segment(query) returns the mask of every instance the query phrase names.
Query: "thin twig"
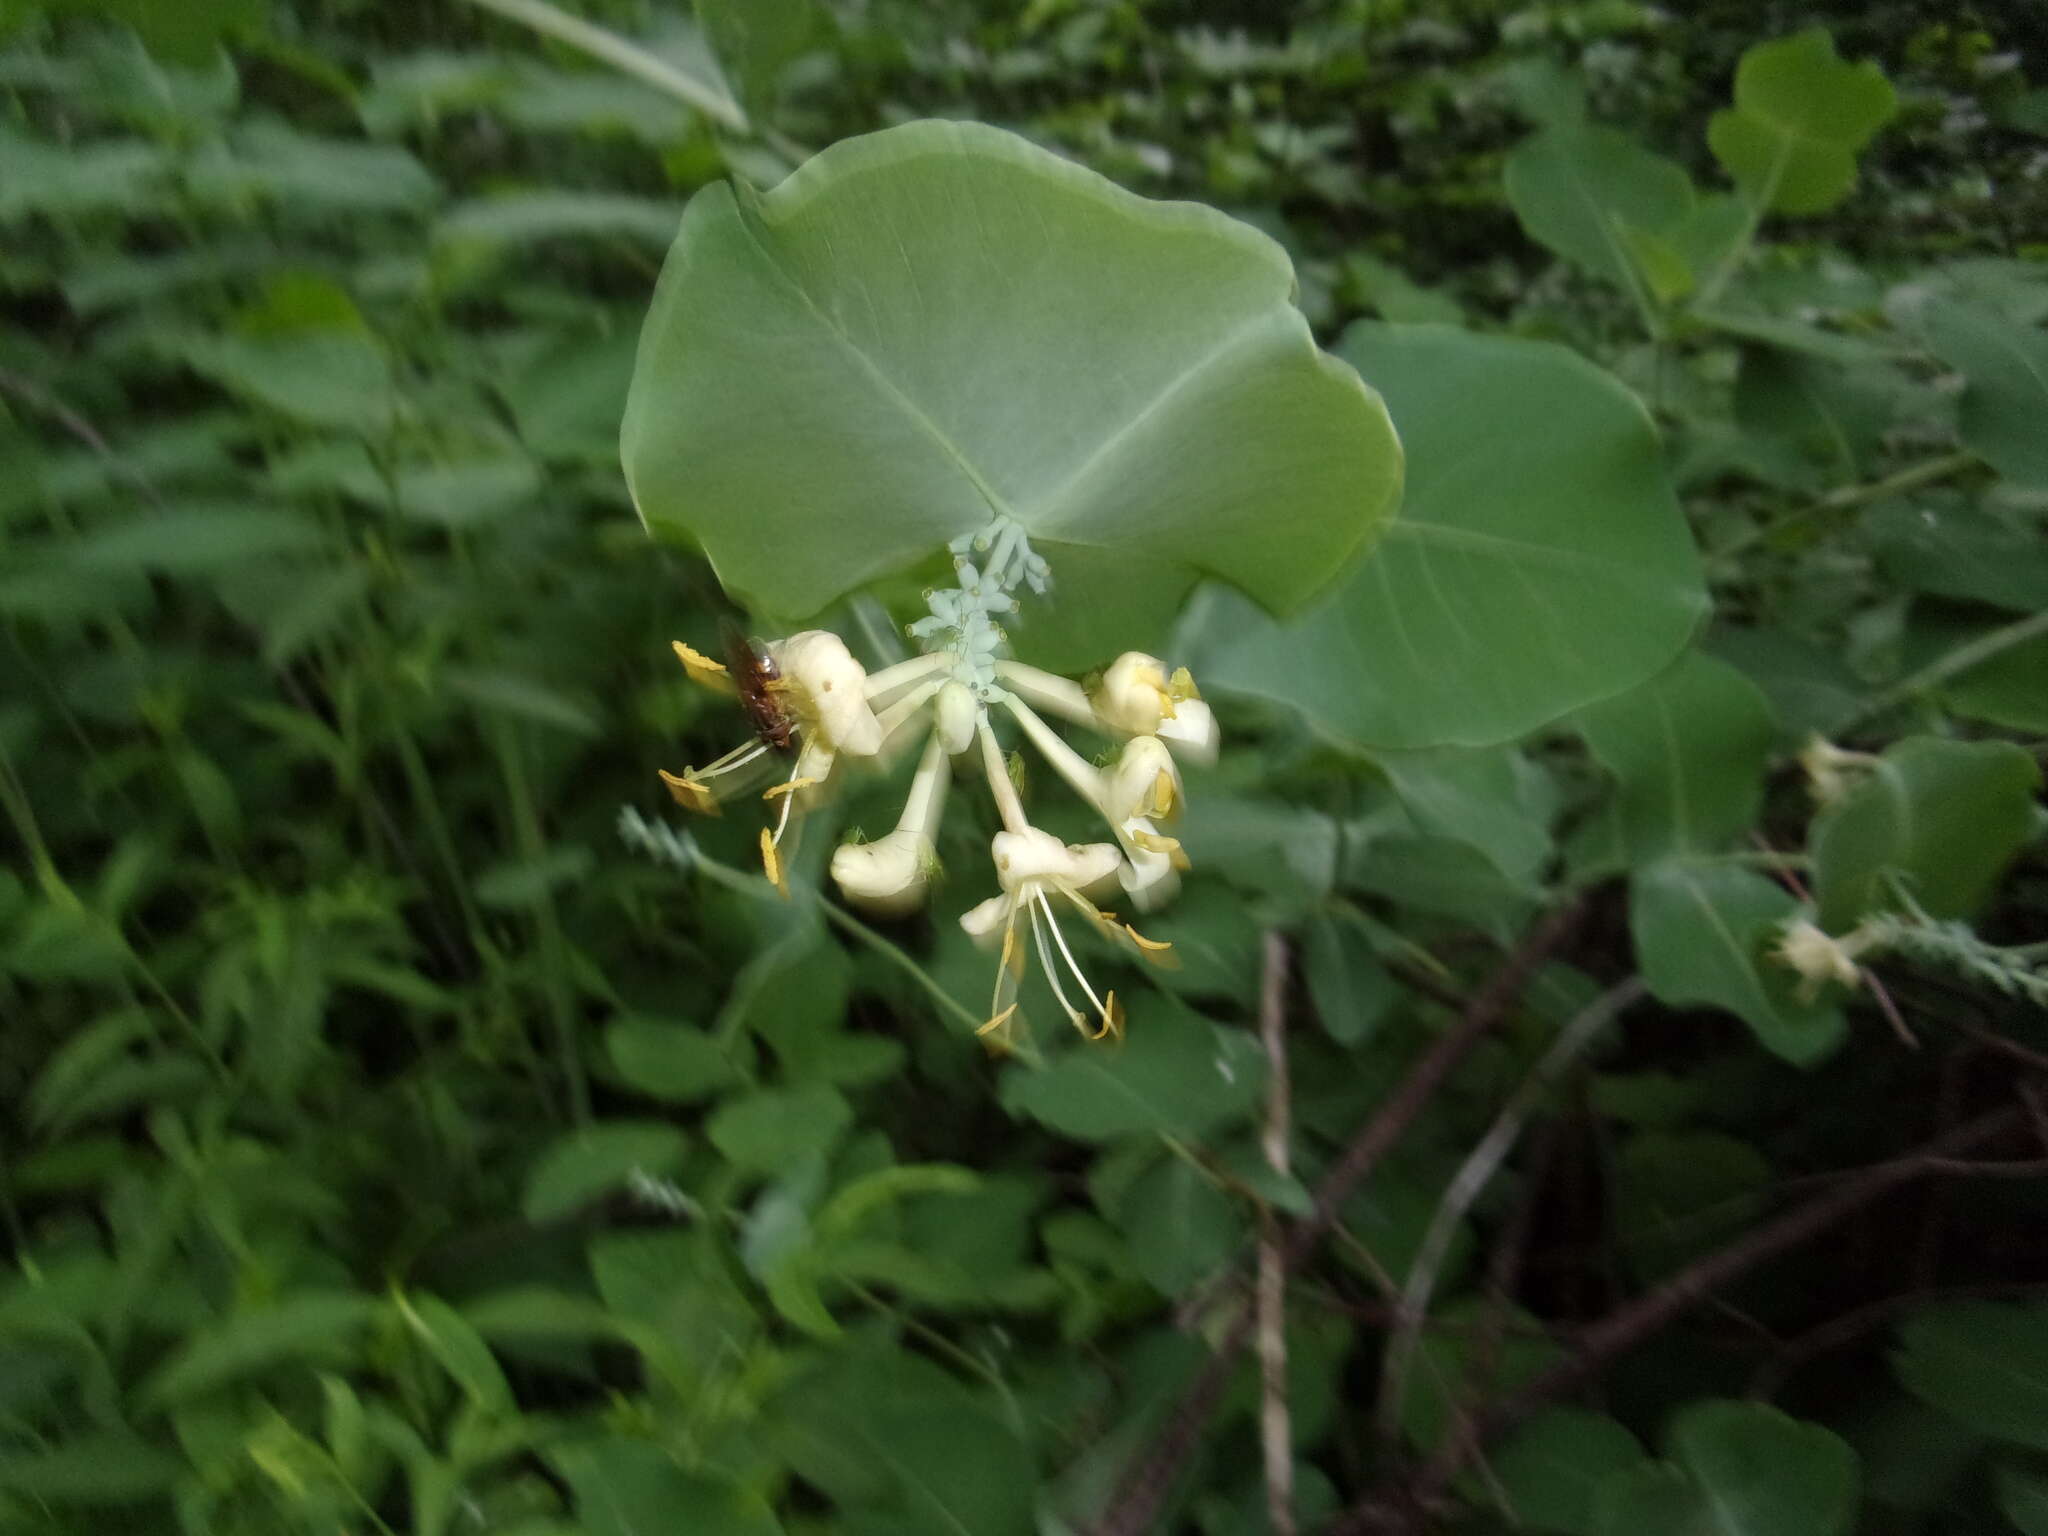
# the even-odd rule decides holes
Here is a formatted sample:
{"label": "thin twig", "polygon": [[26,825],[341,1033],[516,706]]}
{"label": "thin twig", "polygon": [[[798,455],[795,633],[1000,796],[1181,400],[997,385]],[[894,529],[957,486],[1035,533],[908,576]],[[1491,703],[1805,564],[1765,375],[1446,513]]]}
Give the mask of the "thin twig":
{"label": "thin twig", "polygon": [[2026,1125],[2025,1111],[2015,1105],[1977,1118],[1932,1140],[1915,1153],[1865,1168],[1830,1190],[1697,1261],[1646,1294],[1579,1334],[1573,1354],[1482,1415],[1470,1443],[1446,1442],[1404,1493],[1367,1495],[1331,1528],[1330,1536],[1344,1536],[1390,1529],[1421,1529],[1416,1520],[1441,1498],[1474,1446],[1481,1447],[1525,1419],[1534,1409],[1594,1378],[1614,1360],[1638,1346],[1735,1279],[1769,1259],[1812,1238],[1898,1188],[1921,1177],[2007,1166],[1964,1163],[1959,1157]]}
{"label": "thin twig", "polygon": [[[1286,1282],[1281,1225],[1270,1203],[1261,1202],[1258,1220],[1257,1338],[1261,1378],[1261,1436],[1268,1521],[1275,1536],[1295,1536],[1293,1454],[1287,1378]],[[1266,1110],[1261,1142],[1268,1166],[1283,1179],[1289,1174],[1290,1092],[1285,1033],[1289,953],[1285,935],[1273,930],[1265,936],[1259,1034],[1268,1064]]]}
{"label": "thin twig", "polygon": [[1461,1222],[1498,1171],[1527,1123],[1559,1077],[1621,1012],[1645,995],[1646,986],[1638,976],[1610,988],[1563,1027],[1451,1180],[1416,1251],[1402,1295],[1402,1319],[1385,1350],[1377,1415],[1383,1434],[1395,1426],[1408,1383],[1408,1370],[1421,1335],[1440,1270]]}
{"label": "thin twig", "polygon": [[[1584,910],[1584,898],[1555,910],[1539,922],[1468,1005],[1456,1024],[1436,1042],[1354,1138],[1318,1186],[1311,1215],[1295,1228],[1282,1250],[1283,1272],[1294,1273],[1338,1222],[1343,1203],[1421,1113],[1444,1080],[1505,1016],[1533,975],[1578,922]],[[1229,1381],[1233,1369],[1252,1332],[1254,1309],[1239,1305],[1225,1325],[1209,1357],[1181,1397],[1151,1447],[1129,1463],[1091,1536],[1145,1536],[1154,1529],[1159,1510]]]}
{"label": "thin twig", "polygon": [[1847,715],[1833,723],[1831,730],[1838,740],[1865,723],[2001,653],[2048,633],[2048,609],[1988,632],[1948,652],[1884,690],[1867,698]]}
{"label": "thin twig", "polygon": [[89,420],[32,380],[9,369],[0,369],[0,393],[9,394],[50,418],[89,449],[116,476],[126,481],[153,505],[161,508],[162,498],[150,478],[123,459]]}

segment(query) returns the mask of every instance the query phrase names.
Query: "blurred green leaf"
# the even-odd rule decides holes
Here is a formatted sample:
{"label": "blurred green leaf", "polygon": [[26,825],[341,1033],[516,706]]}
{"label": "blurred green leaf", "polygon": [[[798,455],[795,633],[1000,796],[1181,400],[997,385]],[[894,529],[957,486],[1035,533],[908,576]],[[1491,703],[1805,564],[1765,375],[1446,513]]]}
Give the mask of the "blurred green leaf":
{"label": "blurred green leaf", "polygon": [[1869,60],[1854,64],[1841,60],[1826,29],[1814,28],[1787,38],[1746,49],[1737,67],[1733,107],[1716,113],[1709,124],[1708,145],[1756,208],[1796,214],[1820,213],[1839,203],[1855,183],[1857,154],[1893,114],[1897,97],[1878,65]]}
{"label": "blurred green leaf", "polygon": [[825,1084],[815,1083],[791,1088],[765,1090],[724,1102],[707,1122],[706,1133],[713,1145],[730,1161],[748,1172],[771,1173],[786,1171],[829,1151],[853,1120],[852,1110],[844,1096]]}
{"label": "blurred green leaf", "polygon": [[1754,821],[1761,801],[1765,769],[1774,733],[1769,707],[1760,691],[1732,667],[1694,649],[1642,687],[1579,712],[1572,720],[1598,760],[1616,780],[1615,795],[1574,839],[1575,852],[1593,868],[1643,867],[1677,855],[1714,853],[1734,841]]}
{"label": "blurred green leaf", "polygon": [[587,1536],[648,1536],[678,1530],[678,1517],[686,1517],[693,1536],[776,1536],[784,1529],[764,1499],[721,1477],[685,1470],[668,1452],[650,1442],[618,1438],[559,1445],[548,1452],[549,1461],[569,1485],[579,1521]]}
{"label": "blurred green leaf", "polygon": [[1917,1311],[1899,1327],[1900,1348],[1892,1356],[1895,1373],[1909,1390],[1956,1420],[1989,1437],[2048,1449],[2048,1306],[1968,1299],[1937,1304]]}
{"label": "blurred green leaf", "polygon": [[1131,1133],[1163,1133],[1195,1140],[1249,1113],[1263,1088],[1265,1060],[1256,1042],[1240,1030],[1223,1030],[1190,1011],[1161,998],[1140,997],[1130,1005],[1126,1036],[1120,1043],[1076,1043],[1043,1069],[1012,1067],[1002,1079],[1002,1102],[1014,1114],[1027,1114],[1062,1135],[1098,1142]]}
{"label": "blurred green leaf", "polygon": [[1565,1536],[1601,1536],[1595,1513],[1597,1492],[1606,1478],[1631,1472],[1645,1463],[1645,1453],[1636,1438],[1612,1417],[1582,1409],[1553,1407],[1542,1409],[1489,1454],[1489,1468],[1522,1528]]}
{"label": "blurred green leaf", "polygon": [[2039,427],[2048,406],[2048,334],[2035,327],[2018,326],[1988,308],[1963,302],[1935,300],[1922,309],[1917,318],[1931,349],[1966,378],[1959,423],[1964,444],[2003,474],[2023,484],[2048,489],[2048,443]]}
{"label": "blurred green leaf", "polygon": [[1528,235],[1582,268],[1633,293],[1645,293],[1645,260],[1635,241],[1641,236],[1656,236],[1680,224],[1694,209],[1693,183],[1682,166],[1646,150],[1627,134],[1578,121],[1549,125],[1517,149],[1505,165],[1506,192],[1511,206]]}
{"label": "blurred green leaf", "polygon": [[1851,1529],[1858,1499],[1859,1469],[1854,1452],[1835,1434],[1759,1403],[1700,1400],[1681,1410],[1671,1426],[1668,1446],[1676,1461],[1622,1473],[1604,1485],[1599,1496],[1598,1536],[1637,1536],[1650,1531],[1680,1536],[1843,1536]]}
{"label": "blurred green leaf", "polygon": [[1722,1007],[1742,1017],[1767,1049],[1796,1064],[1810,1064],[1833,1052],[1847,1028],[1839,1003],[1803,1003],[1794,995],[1792,971],[1765,957],[1786,922],[1799,914],[1800,904],[1786,889],[1759,872],[1734,866],[1673,860],[1636,871],[1631,880],[1630,923],[1639,967],[1654,996],[1672,1006]]}
{"label": "blurred green leaf", "polygon": [[561,1135],[543,1150],[526,1176],[521,1208],[528,1222],[542,1223],[570,1214],[592,1200],[628,1182],[635,1174],[658,1179],[674,1173],[682,1163],[686,1143],[684,1133],[678,1127],[660,1122],[615,1120],[599,1122]]}
{"label": "blurred green leaf", "polygon": [[1986,900],[2004,869],[2031,835],[2041,772],[2027,751],[2011,743],[1958,741],[1912,736],[1889,747],[1846,794],[1816,817],[1809,832],[1821,924],[1834,932],[1844,932],[1867,913],[1895,905],[1886,877],[1895,874],[1928,915],[1942,919],[1970,916]]}
{"label": "blurred green leaf", "polygon": [[138,1396],[141,1403],[157,1409],[172,1405],[285,1361],[331,1363],[352,1358],[354,1339],[379,1309],[374,1298],[348,1292],[308,1292],[287,1295],[272,1306],[242,1311],[197,1333],[180,1347],[142,1383]]}

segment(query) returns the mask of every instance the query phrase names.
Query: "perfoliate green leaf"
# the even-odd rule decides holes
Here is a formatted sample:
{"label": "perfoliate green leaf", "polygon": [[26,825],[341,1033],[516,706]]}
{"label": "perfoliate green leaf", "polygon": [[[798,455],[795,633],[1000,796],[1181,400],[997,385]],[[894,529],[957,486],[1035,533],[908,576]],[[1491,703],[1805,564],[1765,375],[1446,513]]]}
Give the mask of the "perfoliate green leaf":
{"label": "perfoliate green leaf", "polygon": [[951,538],[1012,517],[1053,565],[1053,613],[1036,610],[1020,640],[1043,656],[1085,665],[1159,622],[1202,573],[1223,577],[1275,610],[1299,606],[1390,517],[1400,481],[1400,452],[1378,399],[1347,366],[1319,352],[1290,297],[1294,276],[1284,252],[1264,236],[1205,207],[1147,201],[1006,133],[970,123],[920,122],[835,144],[764,196],[715,185],[690,203],[646,326],[621,440],[628,483],[652,532],[701,543],[728,589],[772,613],[808,614],[864,583],[932,559]]}
{"label": "perfoliate green leaf", "polygon": [[1839,1003],[1804,1003],[1795,995],[1793,973],[1767,956],[1783,923],[1798,914],[1800,904],[1787,890],[1759,872],[1730,865],[1671,860],[1638,871],[1631,879],[1630,924],[1640,969],[1654,996],[1671,1006],[1720,1006],[1745,1019],[1766,1049],[1796,1064],[1812,1063],[1834,1050],[1846,1026]]}
{"label": "perfoliate green leaf", "polygon": [[1757,1402],[1701,1401],[1686,1407],[1673,1422],[1669,1448],[1675,1461],[1623,1473],[1603,1486],[1598,1501],[1598,1536],[1838,1536],[1849,1531],[1858,1499],[1859,1471],[1856,1455],[1836,1434]]}
{"label": "perfoliate green leaf", "polygon": [[2048,1307],[1970,1299],[1935,1305],[1913,1315],[1900,1327],[1900,1348],[1893,1356],[1894,1370],[1907,1388],[1948,1415],[1984,1435],[2048,1450]]}
{"label": "perfoliate green leaf", "polygon": [[1833,40],[1824,29],[1814,28],[1791,37],[1750,47],[1737,66],[1733,107],[1716,113],[1709,124],[1709,146],[1755,207],[1805,215],[1825,211],[1845,197],[1855,182],[1857,153],[1891,116],[1897,103],[1894,91],[1875,61],[1851,64],[1838,57]]}
{"label": "perfoliate green leaf", "polygon": [[1887,875],[1895,875],[1928,915],[1942,919],[1966,917],[1982,904],[2029,835],[2041,773],[2028,752],[2015,744],[1912,737],[1891,746],[1846,795],[1816,818],[1809,833],[1822,926],[1842,932],[1868,912],[1895,904]]}
{"label": "perfoliate green leaf", "polygon": [[1275,623],[1236,595],[1212,588],[1188,615],[1180,649],[1206,687],[1231,688],[1292,704],[1331,736],[1368,746],[1484,745],[1511,739],[1576,708],[1623,691],[1659,671],[1683,645],[1705,608],[1697,557],[1664,471],[1656,432],[1639,402],[1613,378],[1560,346],[1431,326],[1400,327],[1361,321],[1339,347],[1384,393],[1408,454],[1407,499],[1378,549],[1299,619]]}

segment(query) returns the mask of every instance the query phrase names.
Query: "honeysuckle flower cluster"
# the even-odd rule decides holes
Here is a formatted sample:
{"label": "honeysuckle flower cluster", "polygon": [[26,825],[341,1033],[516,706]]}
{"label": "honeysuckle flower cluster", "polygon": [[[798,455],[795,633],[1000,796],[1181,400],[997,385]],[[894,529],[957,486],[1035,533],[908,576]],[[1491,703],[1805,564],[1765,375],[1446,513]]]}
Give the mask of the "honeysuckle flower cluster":
{"label": "honeysuckle flower cluster", "polygon": [[[720,783],[774,755],[788,759],[788,772],[765,792],[774,813],[759,835],[764,870],[786,892],[786,847],[804,811],[848,763],[887,760],[923,735],[921,753],[897,825],[876,841],[844,843],[832,853],[830,875],[848,903],[880,916],[901,916],[924,903],[937,870],[936,835],[956,763],[984,776],[1002,824],[990,847],[999,892],[960,917],[965,932],[1000,956],[984,1035],[1005,1042],[1018,1014],[1018,990],[1033,954],[1070,1023],[1093,1039],[1120,1033],[1123,1013],[1113,992],[1090,981],[1060,921],[1077,918],[1131,954],[1164,964],[1171,946],[1148,939],[1100,903],[1118,897],[1139,912],[1154,910],[1173,897],[1188,859],[1170,829],[1184,801],[1181,762],[1213,762],[1218,744],[1217,722],[1187,673],[1142,653],[1126,652],[1087,685],[1011,660],[998,617],[1016,611],[1019,591],[1046,592],[1049,572],[1015,523],[1002,521],[952,544],[957,586],[925,594],[930,614],[908,628],[923,654],[869,674],[835,634],[811,629],[768,644],[754,679],[734,679],[724,665],[677,641],[675,650],[691,677],[716,687],[756,688],[757,737],[704,767],[661,775],[677,802],[694,812],[715,812]],[[1030,822],[998,732],[1025,740],[1103,823],[1103,840],[1069,845]],[[1087,728],[1120,744],[1100,765],[1081,756],[1050,721]]]}

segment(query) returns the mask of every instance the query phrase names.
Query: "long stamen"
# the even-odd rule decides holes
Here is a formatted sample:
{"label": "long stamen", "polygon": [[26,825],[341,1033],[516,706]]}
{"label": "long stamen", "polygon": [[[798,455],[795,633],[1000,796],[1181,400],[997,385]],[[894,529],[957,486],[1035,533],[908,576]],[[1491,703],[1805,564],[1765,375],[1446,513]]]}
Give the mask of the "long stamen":
{"label": "long stamen", "polygon": [[794,777],[782,787],[785,792],[780,796],[780,810],[771,840],[774,845],[778,846],[789,824],[796,796],[792,791],[802,786],[802,781]]}
{"label": "long stamen", "polygon": [[1081,1028],[1084,1015],[1072,1005],[1061,987],[1057,968],[1051,958],[1042,925],[1043,921],[1038,903],[1027,896],[1033,936],[1042,970],[1058,1001],[1076,1028]]}
{"label": "long stamen", "polygon": [[733,771],[750,763],[765,754],[769,749],[767,745],[758,741],[749,741],[723,755],[705,768],[690,771],[689,776],[700,780]]}
{"label": "long stamen", "polygon": [[1101,1016],[1107,1019],[1108,1009],[1102,998],[1097,995],[1067,945],[1043,888],[1034,889],[1034,896],[1054,939],[1074,978]]}

